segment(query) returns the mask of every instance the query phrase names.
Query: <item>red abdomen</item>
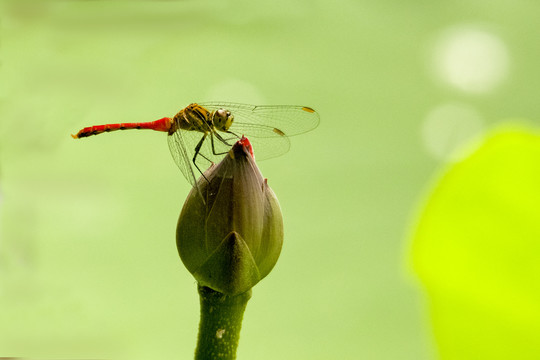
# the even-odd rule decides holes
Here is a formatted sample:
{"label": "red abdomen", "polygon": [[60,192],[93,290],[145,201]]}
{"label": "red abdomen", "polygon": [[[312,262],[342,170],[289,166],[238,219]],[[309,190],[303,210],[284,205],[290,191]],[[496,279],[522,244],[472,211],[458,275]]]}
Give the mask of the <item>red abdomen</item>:
{"label": "red abdomen", "polygon": [[129,123],[108,124],[89,127],[84,128],[77,133],[76,135],[72,135],[73,138],[81,138],[101,134],[101,133],[119,130],[138,129],[148,129],[158,131],[168,132],[171,128],[173,122],[171,118],[165,117],[164,118],[151,122]]}

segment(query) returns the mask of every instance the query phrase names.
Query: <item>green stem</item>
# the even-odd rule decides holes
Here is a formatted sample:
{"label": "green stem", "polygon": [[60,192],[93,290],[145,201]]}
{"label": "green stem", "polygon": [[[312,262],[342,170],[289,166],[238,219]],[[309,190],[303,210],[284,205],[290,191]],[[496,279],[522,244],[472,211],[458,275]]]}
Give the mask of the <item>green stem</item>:
{"label": "green stem", "polygon": [[229,296],[206,287],[198,285],[198,291],[200,296],[201,314],[197,347],[195,353],[195,360],[209,360],[213,359],[228,360],[232,360],[236,358],[236,350],[238,346],[243,315],[248,301],[251,296],[251,290],[235,296]]}

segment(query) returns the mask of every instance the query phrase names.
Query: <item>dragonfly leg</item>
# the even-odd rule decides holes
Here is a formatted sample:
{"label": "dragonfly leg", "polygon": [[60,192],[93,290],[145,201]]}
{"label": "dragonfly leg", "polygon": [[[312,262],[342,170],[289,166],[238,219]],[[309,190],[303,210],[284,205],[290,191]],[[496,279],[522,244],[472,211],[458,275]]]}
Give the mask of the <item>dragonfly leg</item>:
{"label": "dragonfly leg", "polygon": [[240,139],[240,136],[235,133],[231,131],[228,130],[224,132],[226,132],[226,133],[234,135],[237,139]]}
{"label": "dragonfly leg", "polygon": [[232,146],[232,145],[228,143],[216,132],[212,132],[210,135],[211,139],[212,151],[214,155],[222,155],[227,153],[229,151],[222,152],[220,153],[216,152],[214,144],[214,135],[223,143],[228,146]]}
{"label": "dragonfly leg", "polygon": [[204,154],[200,153],[200,150],[208,134],[209,133],[205,133],[199,142],[196,146],[194,150],[194,156],[192,160],[192,161],[194,165],[204,178],[207,182],[209,182],[208,180],[197,164],[196,162],[197,156],[201,156],[205,159],[212,163],[212,161],[207,158]]}
{"label": "dragonfly leg", "polygon": [[219,133],[215,132],[213,132],[213,136],[214,134],[216,138],[223,143],[228,146],[232,146],[232,144],[230,144],[227,142],[228,138],[227,140],[222,137]]}
{"label": "dragonfly leg", "polygon": [[232,135],[231,137],[224,138],[223,136],[217,133],[216,134],[216,135],[220,141],[229,146],[231,146],[233,145],[228,142],[232,140],[234,142],[235,142],[240,139],[240,135],[239,137],[236,133],[227,130],[223,132]]}

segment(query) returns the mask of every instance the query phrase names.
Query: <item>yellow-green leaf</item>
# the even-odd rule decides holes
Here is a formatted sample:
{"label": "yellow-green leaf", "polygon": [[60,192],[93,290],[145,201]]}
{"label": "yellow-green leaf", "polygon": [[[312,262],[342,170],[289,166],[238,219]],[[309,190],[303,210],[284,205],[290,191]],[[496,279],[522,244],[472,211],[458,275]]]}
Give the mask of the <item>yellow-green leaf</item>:
{"label": "yellow-green leaf", "polygon": [[422,210],[413,238],[413,265],[428,293],[433,327],[441,359],[477,360],[482,359],[540,359],[540,134],[524,128],[507,128],[495,131],[485,138],[480,147],[466,159],[449,167],[432,190]]}

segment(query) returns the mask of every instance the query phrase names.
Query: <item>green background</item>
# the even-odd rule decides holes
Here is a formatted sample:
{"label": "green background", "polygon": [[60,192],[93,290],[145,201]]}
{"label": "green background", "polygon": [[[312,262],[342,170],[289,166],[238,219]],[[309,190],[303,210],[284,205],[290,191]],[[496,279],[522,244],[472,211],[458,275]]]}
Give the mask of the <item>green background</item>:
{"label": "green background", "polygon": [[245,316],[238,353],[238,359],[434,359],[442,357],[437,347],[426,296],[411,270],[411,234],[428,190],[451,163],[462,159],[460,149],[508,118],[529,119],[527,126],[534,127],[538,117],[540,76],[539,5],[532,1],[266,1],[155,1],[133,2],[75,1],[52,2],[0,1],[0,330],[0,355],[31,358],[190,359],[195,347],[199,310],[195,282],[178,258],[174,237],[177,218],[190,187],[170,157],[164,133],[135,131],[109,134],[75,141],[69,135],[86,126],[114,122],[146,121],[172,115],[193,101],[229,101],[258,104],[295,104],[311,106],[321,114],[321,125],[313,132],[293,138],[289,154],[258,164],[281,203],[286,227],[283,252],[273,272],[254,288]]}

